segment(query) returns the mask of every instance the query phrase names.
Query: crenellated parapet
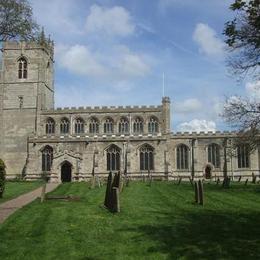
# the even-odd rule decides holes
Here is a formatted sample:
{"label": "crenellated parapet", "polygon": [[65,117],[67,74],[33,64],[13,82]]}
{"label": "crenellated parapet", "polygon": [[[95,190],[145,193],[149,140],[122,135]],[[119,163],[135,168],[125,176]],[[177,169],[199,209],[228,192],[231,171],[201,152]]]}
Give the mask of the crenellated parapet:
{"label": "crenellated parapet", "polygon": [[113,113],[142,112],[161,112],[162,108],[162,106],[157,106],[152,105],[148,106],[96,106],[92,107],[88,106],[84,107],[83,106],[79,107],[66,107],[60,108],[62,107],[58,107],[55,109],[42,111],[42,114],[49,114],[70,113],[107,113],[111,112]]}
{"label": "crenellated parapet", "polygon": [[202,131],[198,132],[172,132],[171,134],[171,138],[175,139],[178,138],[211,138],[209,137],[218,138],[229,137],[233,137],[237,135],[237,132],[235,131],[209,131],[207,132]]}

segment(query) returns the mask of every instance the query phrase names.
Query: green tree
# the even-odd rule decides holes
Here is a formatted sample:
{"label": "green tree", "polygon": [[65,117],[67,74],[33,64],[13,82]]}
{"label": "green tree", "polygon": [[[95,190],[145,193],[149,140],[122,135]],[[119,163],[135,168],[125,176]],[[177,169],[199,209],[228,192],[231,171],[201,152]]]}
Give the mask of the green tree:
{"label": "green tree", "polygon": [[224,34],[226,37],[226,43],[228,44],[230,52],[230,56],[228,60],[228,64],[234,73],[240,76],[249,73],[253,73],[253,75],[259,77],[260,57],[260,0],[236,0],[229,8],[235,12],[235,18],[225,24]]}
{"label": "green tree", "polygon": [[[236,0],[230,7],[236,14],[233,20],[229,21],[225,24],[224,34],[226,37],[226,42],[229,47],[230,53],[228,60],[228,65],[236,76],[241,77],[251,74],[252,78],[259,79],[260,57],[260,0]],[[234,96],[227,99],[225,103],[222,115],[225,121],[238,130],[237,138],[232,142],[236,145],[243,143],[248,143],[252,151],[259,145],[260,113],[260,105],[259,101],[260,100]]]}
{"label": "green tree", "polygon": [[24,40],[30,40],[34,39],[37,34],[38,36],[38,28],[39,28],[37,24],[34,20],[31,6],[27,0],[0,0],[0,41],[4,41],[13,39]]}

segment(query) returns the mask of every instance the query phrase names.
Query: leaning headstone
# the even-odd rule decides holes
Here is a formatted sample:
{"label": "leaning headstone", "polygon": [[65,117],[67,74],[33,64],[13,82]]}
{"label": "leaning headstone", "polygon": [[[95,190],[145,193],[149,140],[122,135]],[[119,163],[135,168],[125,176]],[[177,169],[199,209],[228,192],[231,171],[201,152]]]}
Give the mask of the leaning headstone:
{"label": "leaning headstone", "polygon": [[241,180],[242,176],[240,174],[238,181],[239,183]]}
{"label": "leaning headstone", "polygon": [[198,183],[196,180],[194,183],[195,198],[195,203],[198,204],[199,202],[199,196],[198,187]]}
{"label": "leaning headstone", "polygon": [[217,186],[220,182],[220,178],[218,177],[216,184]]}
{"label": "leaning headstone", "polygon": [[182,180],[182,177],[179,177],[178,185],[180,185]]}
{"label": "leaning headstone", "polygon": [[120,208],[119,195],[119,189],[115,187],[112,188],[113,207],[112,211],[116,213],[120,212]]}
{"label": "leaning headstone", "polygon": [[112,188],[113,176],[112,172],[110,172],[108,177],[107,184],[105,199],[104,204],[106,208],[107,206],[108,210],[111,206],[111,198]]}
{"label": "leaning headstone", "polygon": [[189,180],[192,187],[193,187],[193,181],[191,177],[189,177]]}
{"label": "leaning headstone", "polygon": [[200,205],[204,205],[204,196],[203,187],[203,183],[200,179],[198,183],[199,198],[199,203]]}
{"label": "leaning headstone", "polygon": [[256,177],[257,177],[253,172],[252,175],[252,183],[255,184],[256,182]]}
{"label": "leaning headstone", "polygon": [[248,177],[245,182],[245,186],[247,186],[248,181]]}

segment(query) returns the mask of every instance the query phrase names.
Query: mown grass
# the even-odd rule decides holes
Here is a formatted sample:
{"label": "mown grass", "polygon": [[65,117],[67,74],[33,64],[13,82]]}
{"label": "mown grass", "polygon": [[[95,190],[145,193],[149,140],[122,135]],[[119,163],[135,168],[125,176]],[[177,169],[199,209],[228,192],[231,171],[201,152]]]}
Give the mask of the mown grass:
{"label": "mown grass", "polygon": [[0,259],[256,259],[260,258],[260,187],[256,185],[250,185],[246,187],[242,185],[234,185],[229,189],[224,190],[214,184],[205,184],[205,206],[193,205],[193,199],[194,195],[191,186],[187,184],[178,185],[165,182],[153,182],[150,188],[146,183],[136,182],[131,182],[130,187],[125,188],[121,196],[121,206],[122,212],[118,214],[111,214],[101,207],[104,199],[105,187],[91,190],[86,183],[64,184],[52,193],[81,196],[81,201],[70,202],[58,201],[47,201],[42,204],[37,200],[11,216],[5,223],[0,226]]}
{"label": "mown grass", "polygon": [[33,190],[41,186],[42,184],[42,182],[38,181],[31,182],[27,182],[17,181],[19,182],[8,181],[7,183],[6,181],[5,191],[3,195],[3,198],[0,198],[0,205],[1,203],[19,196],[23,194]]}

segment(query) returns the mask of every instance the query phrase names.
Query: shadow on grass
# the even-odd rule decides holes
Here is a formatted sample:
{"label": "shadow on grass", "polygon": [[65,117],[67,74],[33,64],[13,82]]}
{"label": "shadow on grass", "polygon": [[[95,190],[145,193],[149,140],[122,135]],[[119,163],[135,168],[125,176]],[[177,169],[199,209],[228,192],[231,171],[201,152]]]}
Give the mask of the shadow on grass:
{"label": "shadow on grass", "polygon": [[[141,241],[144,237],[155,242],[156,246],[148,248],[148,252],[158,252],[169,255],[169,259],[178,259],[182,257],[186,259],[259,259],[260,255],[260,225],[259,221],[260,217],[260,212],[248,212],[248,214],[230,214],[223,212],[205,211],[207,212],[185,214],[178,216],[171,214],[165,214],[157,225],[145,225],[139,226],[133,229],[125,229],[125,231],[135,232],[139,235],[133,239]],[[157,212],[156,214],[161,214]]]}

